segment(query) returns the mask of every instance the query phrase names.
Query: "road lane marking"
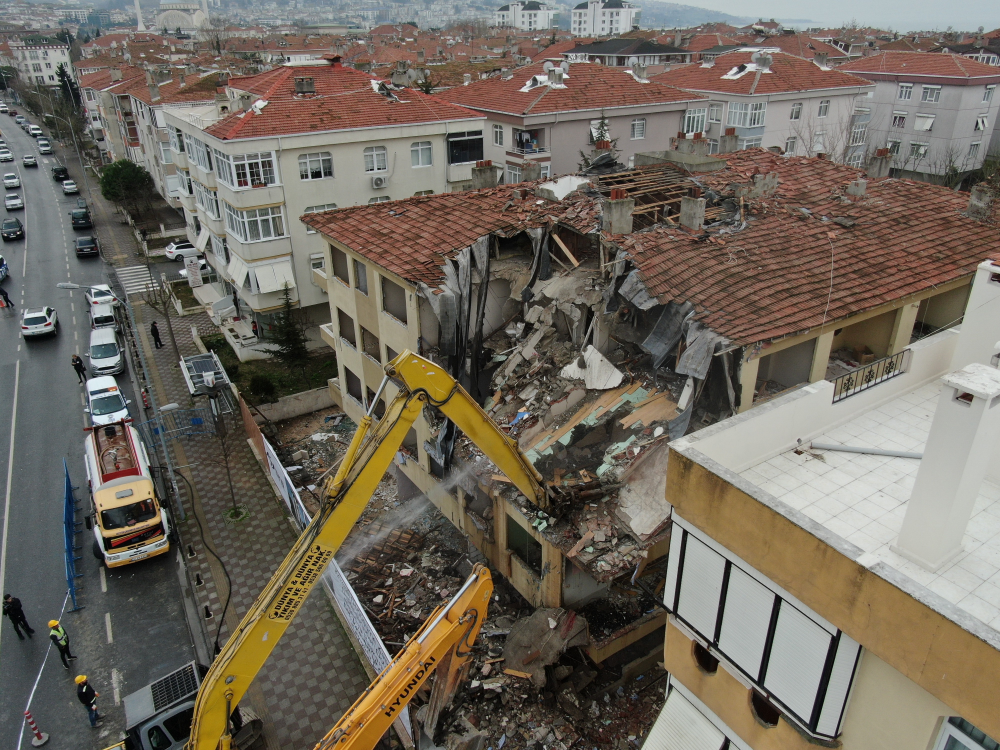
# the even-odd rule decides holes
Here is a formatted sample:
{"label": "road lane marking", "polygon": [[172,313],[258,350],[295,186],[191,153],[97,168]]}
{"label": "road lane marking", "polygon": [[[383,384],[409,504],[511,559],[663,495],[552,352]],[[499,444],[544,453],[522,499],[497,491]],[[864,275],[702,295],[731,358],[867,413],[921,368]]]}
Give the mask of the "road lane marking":
{"label": "road lane marking", "polygon": [[8,547],[8,539],[10,512],[13,459],[14,452],[17,408],[19,385],[20,360],[17,359],[15,369],[15,378],[11,424],[9,433],[10,441],[6,486],[6,491],[2,537],[2,551],[0,551],[0,592],[4,591],[6,562]]}
{"label": "road lane marking", "polygon": [[71,311],[74,312],[75,312],[75,302],[72,302],[71,300]]}
{"label": "road lane marking", "polygon": [[73,319],[73,325],[76,325],[77,323],[76,317],[74,314]]}
{"label": "road lane marking", "polygon": [[105,569],[103,565],[99,569],[100,573],[101,589],[103,593],[107,593],[107,584],[106,580]]}
{"label": "road lane marking", "polygon": [[109,611],[105,615],[105,623],[107,638],[107,644],[113,644],[113,638],[111,622],[111,616]]}
{"label": "road lane marking", "polygon": [[113,690],[115,705],[120,705],[120,689],[121,675],[117,669],[112,669],[112,674],[111,672]]}
{"label": "road lane marking", "polygon": [[78,332],[74,331],[74,340],[77,341],[78,341]]}

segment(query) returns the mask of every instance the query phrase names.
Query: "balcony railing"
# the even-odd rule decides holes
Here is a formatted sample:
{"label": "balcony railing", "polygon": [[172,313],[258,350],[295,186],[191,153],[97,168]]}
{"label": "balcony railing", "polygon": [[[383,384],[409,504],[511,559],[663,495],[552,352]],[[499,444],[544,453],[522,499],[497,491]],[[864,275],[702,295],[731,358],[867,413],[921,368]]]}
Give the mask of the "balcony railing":
{"label": "balcony railing", "polygon": [[897,354],[874,361],[842,375],[834,380],[834,387],[833,404],[868,389],[905,372],[908,366],[910,350],[905,349]]}
{"label": "balcony railing", "polygon": [[545,153],[549,152],[549,148],[545,146],[522,148],[514,146],[506,150],[510,153],[523,154],[532,154]]}

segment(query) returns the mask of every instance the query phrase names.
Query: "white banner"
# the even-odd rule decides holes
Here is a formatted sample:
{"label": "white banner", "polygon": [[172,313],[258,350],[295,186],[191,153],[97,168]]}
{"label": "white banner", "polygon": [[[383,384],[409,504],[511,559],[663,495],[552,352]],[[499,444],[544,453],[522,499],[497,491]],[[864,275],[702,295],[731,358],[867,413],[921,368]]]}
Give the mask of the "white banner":
{"label": "white banner", "polygon": [[185,256],[184,260],[184,264],[187,274],[187,279],[190,287],[195,288],[203,286],[203,282],[200,265],[201,261],[198,256]]}

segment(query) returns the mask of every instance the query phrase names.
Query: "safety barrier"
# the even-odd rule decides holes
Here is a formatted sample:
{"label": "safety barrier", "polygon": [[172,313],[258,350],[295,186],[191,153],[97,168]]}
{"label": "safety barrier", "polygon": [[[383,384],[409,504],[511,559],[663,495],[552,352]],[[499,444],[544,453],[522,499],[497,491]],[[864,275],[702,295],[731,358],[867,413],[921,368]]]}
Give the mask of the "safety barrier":
{"label": "safety barrier", "polygon": [[80,523],[76,521],[77,502],[74,492],[75,488],[72,484],[66,460],[64,457],[64,531],[65,553],[65,569],[69,594],[73,607],[68,611],[75,611],[84,608],[77,603],[76,592],[76,579],[83,576],[76,571],[76,562],[81,557],[75,553],[81,548],[76,543],[75,537],[79,530]]}

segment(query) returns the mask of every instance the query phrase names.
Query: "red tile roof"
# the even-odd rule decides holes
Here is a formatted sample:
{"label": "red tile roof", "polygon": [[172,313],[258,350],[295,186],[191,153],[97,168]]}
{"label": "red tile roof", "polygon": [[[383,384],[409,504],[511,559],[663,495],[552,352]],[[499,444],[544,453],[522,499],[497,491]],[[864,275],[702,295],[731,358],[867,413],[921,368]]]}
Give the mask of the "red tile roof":
{"label": "red tile roof", "polygon": [[843,88],[871,87],[871,83],[865,79],[836,70],[823,69],[811,61],[783,52],[773,52],[769,72],[759,72],[752,68],[738,77],[726,78],[740,65],[751,65],[753,52],[747,51],[734,51],[717,56],[713,66],[697,65],[684,66],[653,76],[655,81],[696,91],[725,93],[743,95],[762,95],[789,92]]}
{"label": "red tile roof", "polygon": [[822,41],[812,38],[805,34],[785,34],[768,37],[762,44],[768,47],[776,47],[782,51],[805,59],[812,60],[816,54],[826,54],[831,61],[840,60],[847,60],[848,56],[844,51],[837,47]]}
{"label": "red tile roof", "polygon": [[996,222],[982,223],[965,217],[969,195],[933,185],[893,179],[868,182],[866,195],[854,201],[844,197],[845,178],[860,173],[825,160],[771,159],[775,155],[759,150],[743,153],[734,167],[711,175],[716,182],[724,184],[727,171],[734,182],[741,182],[755,159],[763,173],[781,165],[778,197],[762,201],[742,231],[707,238],[664,226],[622,238],[620,246],[631,255],[648,290],[662,303],[688,300],[696,306],[696,318],[735,343],[745,345],[796,334],[965,277],[987,258],[1000,258],[1000,237]]}
{"label": "red tile roof", "polygon": [[946,77],[962,79],[981,78],[1000,78],[1000,69],[956,54],[946,53],[900,52],[890,51],[857,60],[840,66],[840,70],[855,72],[862,75],[869,75],[873,74]]}
{"label": "red tile roof", "polygon": [[131,81],[140,77],[144,81],[145,71],[139,68],[135,68],[130,66],[122,66],[118,69],[122,72],[122,78],[118,81],[112,81],[111,74],[111,69],[105,69],[79,77],[79,84],[80,88],[90,88],[96,90],[103,90],[117,84]]}
{"label": "red tile roof", "polygon": [[154,103],[145,77],[134,79],[126,86],[120,89],[115,93],[128,94],[150,105],[159,105],[172,103],[214,101],[217,89],[218,73],[209,73],[185,77],[184,85],[182,87],[179,74],[170,80],[158,85],[159,99]]}
{"label": "red tile roof", "polygon": [[[480,127],[482,115],[412,89],[396,91],[394,100],[372,89],[376,79],[366,73],[349,68],[326,66],[283,66],[259,75],[229,79],[229,88],[248,92],[268,102],[259,114],[252,112],[239,112],[224,119],[207,129],[207,133],[223,140],[250,138],[313,132],[476,119],[469,127]],[[316,91],[316,95],[295,95],[295,77],[312,77]]]}
{"label": "red tile roof", "polygon": [[609,109],[615,107],[678,103],[705,98],[699,95],[657,82],[639,83],[628,71],[591,63],[572,63],[564,83],[566,88],[557,89],[542,85],[525,92],[521,91],[532,77],[545,75],[542,62],[512,71],[514,76],[508,79],[492,78],[440,92],[439,96],[453,102],[482,111],[499,112],[523,116],[575,111]]}
{"label": "red tile roof", "polygon": [[[718,33],[700,33],[689,38],[682,46],[683,49],[692,52],[699,52],[719,46],[728,45],[736,45],[740,43],[734,39]],[[662,44],[672,44],[674,40],[674,35],[667,34],[658,38],[656,41]]]}

